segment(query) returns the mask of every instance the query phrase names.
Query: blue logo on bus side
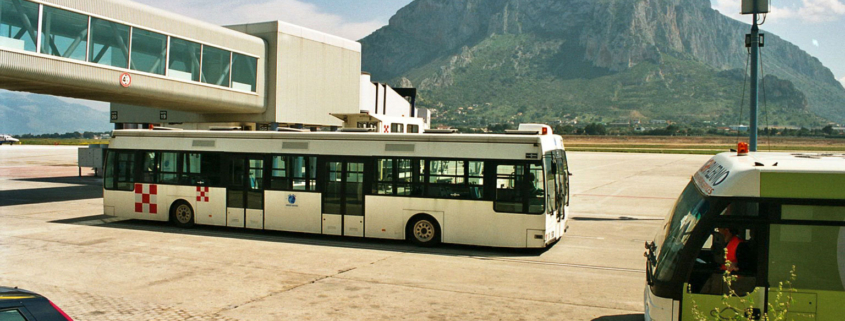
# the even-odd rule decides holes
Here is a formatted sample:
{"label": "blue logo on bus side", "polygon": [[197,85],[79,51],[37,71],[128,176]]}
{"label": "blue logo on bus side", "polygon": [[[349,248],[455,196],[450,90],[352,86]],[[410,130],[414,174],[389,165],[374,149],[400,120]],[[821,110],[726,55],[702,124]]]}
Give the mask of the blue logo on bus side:
{"label": "blue logo on bus side", "polygon": [[288,200],[289,204],[294,204],[296,201],[296,196],[294,194],[290,194],[288,197]]}

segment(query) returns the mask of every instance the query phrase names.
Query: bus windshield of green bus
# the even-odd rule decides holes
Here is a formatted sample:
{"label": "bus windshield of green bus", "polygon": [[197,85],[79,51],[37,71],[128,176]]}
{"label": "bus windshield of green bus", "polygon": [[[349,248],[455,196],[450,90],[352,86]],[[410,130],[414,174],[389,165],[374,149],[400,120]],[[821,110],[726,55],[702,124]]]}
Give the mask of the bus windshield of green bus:
{"label": "bus windshield of green bus", "polygon": [[670,281],[677,265],[680,252],[684,248],[690,237],[692,232],[704,213],[708,211],[710,207],[710,201],[706,198],[698,191],[693,182],[690,183],[682,193],[668,219],[664,232],[665,237],[660,245],[659,253],[654,274],[657,280],[666,282]]}

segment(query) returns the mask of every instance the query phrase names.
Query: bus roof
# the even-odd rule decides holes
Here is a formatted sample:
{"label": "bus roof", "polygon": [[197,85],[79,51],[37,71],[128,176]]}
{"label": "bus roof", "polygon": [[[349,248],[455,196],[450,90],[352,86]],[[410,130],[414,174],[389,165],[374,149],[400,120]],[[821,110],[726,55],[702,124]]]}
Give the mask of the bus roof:
{"label": "bus roof", "polygon": [[[278,152],[282,152],[286,145],[297,145],[315,147],[302,152],[309,154],[339,154],[350,153],[372,155],[390,154],[391,147],[394,151],[415,152],[416,156],[432,155],[464,157],[468,154],[480,155],[480,158],[494,158],[510,154],[509,158],[524,158],[527,152],[537,153],[538,149],[546,151],[564,148],[561,137],[557,135],[515,135],[493,134],[392,134],[370,133],[316,132],[227,131],[175,130],[114,130],[110,148],[127,149],[203,150],[214,150],[236,152],[251,152],[248,148],[237,142],[259,142],[264,149],[255,152],[273,152],[278,144]],[[521,146],[519,153],[505,146]],[[153,138],[162,143],[154,143],[146,138]],[[214,149],[193,148],[198,146],[211,147]],[[503,154],[507,148],[513,153]],[[474,144],[484,144],[476,149]],[[318,145],[310,142],[323,142]],[[472,150],[466,150],[470,145]]]}
{"label": "bus roof", "polygon": [[694,181],[701,191],[708,195],[730,197],[750,197],[800,199],[826,199],[845,200],[845,165],[845,154],[805,153],[778,153],[754,152],[742,157],[734,153],[722,153],[715,156],[705,163],[693,176]]}

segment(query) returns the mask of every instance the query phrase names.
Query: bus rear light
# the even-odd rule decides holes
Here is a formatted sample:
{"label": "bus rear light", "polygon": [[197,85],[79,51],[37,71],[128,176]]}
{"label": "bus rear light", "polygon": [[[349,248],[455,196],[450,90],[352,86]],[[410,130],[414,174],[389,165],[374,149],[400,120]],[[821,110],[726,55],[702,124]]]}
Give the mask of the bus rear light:
{"label": "bus rear light", "polygon": [[747,156],[749,151],[749,148],[747,143],[743,142],[739,142],[737,148],[737,155],[740,156]]}
{"label": "bus rear light", "polygon": [[546,127],[542,127],[542,135],[548,135],[548,128]]}

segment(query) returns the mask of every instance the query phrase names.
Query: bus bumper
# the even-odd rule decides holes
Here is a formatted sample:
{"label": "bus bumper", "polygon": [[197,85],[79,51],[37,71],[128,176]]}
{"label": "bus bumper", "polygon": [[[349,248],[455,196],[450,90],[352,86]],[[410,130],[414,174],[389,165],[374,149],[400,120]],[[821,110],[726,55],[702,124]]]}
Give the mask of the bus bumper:
{"label": "bus bumper", "polygon": [[667,321],[676,320],[673,317],[673,299],[661,298],[653,295],[650,290],[650,287],[646,284],[644,288],[644,321]]}

